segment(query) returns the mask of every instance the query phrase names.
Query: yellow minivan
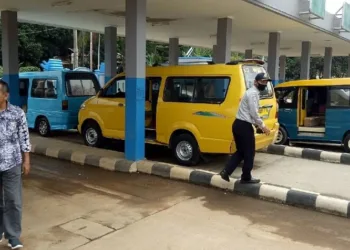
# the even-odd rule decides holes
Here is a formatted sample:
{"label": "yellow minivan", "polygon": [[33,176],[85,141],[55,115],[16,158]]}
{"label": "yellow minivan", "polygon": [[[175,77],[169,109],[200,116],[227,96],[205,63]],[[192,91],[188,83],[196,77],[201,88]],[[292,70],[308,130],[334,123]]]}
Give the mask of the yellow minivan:
{"label": "yellow minivan", "polygon": [[[200,161],[202,154],[232,154],[235,150],[231,128],[241,99],[246,89],[252,87],[257,74],[265,71],[263,66],[264,62],[257,60],[244,60],[222,64],[198,65],[185,66],[147,67],[146,71],[145,126],[146,143],[156,144],[168,146],[172,150],[175,157],[181,165],[195,165]],[[100,146],[104,138],[119,139],[125,140],[125,74],[119,74],[107,83],[105,87],[94,97],[86,101],[80,109],[78,130],[83,136],[86,145],[96,147]],[[256,130],[256,149],[260,149],[273,143],[279,127],[277,120],[277,104],[272,84],[269,84],[266,90],[261,94],[260,113],[265,123],[271,130],[271,134],[267,136],[260,131]]]}

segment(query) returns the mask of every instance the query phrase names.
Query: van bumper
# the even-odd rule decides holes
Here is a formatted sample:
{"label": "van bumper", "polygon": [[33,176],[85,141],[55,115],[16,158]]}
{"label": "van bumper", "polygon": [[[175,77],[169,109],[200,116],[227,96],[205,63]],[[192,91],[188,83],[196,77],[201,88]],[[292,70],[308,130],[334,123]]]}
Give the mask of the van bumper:
{"label": "van bumper", "polygon": [[257,134],[255,135],[256,145],[256,150],[259,150],[264,148],[272,144],[276,141],[279,129],[279,123],[275,123],[272,129],[271,130],[270,135],[261,134]]}

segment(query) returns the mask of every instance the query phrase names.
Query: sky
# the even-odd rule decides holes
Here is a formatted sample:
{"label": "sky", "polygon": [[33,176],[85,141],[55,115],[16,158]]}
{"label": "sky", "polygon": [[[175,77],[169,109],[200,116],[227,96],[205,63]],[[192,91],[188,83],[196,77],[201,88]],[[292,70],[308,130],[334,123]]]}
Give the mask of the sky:
{"label": "sky", "polygon": [[345,1],[345,2],[349,2],[350,4],[350,0],[345,0],[347,1],[343,0],[326,0],[326,10],[331,13],[334,14],[336,12],[337,12],[344,2]]}

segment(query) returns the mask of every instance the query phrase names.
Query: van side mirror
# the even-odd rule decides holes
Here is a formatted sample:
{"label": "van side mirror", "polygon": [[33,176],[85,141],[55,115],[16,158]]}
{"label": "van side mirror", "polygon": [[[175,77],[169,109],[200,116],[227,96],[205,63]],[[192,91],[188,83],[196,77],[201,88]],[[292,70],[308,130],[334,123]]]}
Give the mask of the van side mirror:
{"label": "van side mirror", "polygon": [[287,98],[283,101],[287,104],[292,104],[293,100],[291,98]]}

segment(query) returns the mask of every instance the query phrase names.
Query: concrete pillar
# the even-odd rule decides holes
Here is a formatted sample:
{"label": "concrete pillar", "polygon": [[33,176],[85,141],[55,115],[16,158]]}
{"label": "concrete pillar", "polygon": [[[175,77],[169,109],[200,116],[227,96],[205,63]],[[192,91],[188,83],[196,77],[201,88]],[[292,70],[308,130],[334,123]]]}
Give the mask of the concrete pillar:
{"label": "concrete pillar", "polygon": [[169,65],[178,65],[179,63],[180,50],[179,45],[179,38],[170,38],[169,41]]}
{"label": "concrete pillar", "polygon": [[350,77],[350,53],[348,56],[348,63],[347,76]]}
{"label": "concrete pillar", "polygon": [[287,61],[286,63],[287,57],[285,55],[281,55],[279,61],[280,59],[279,68],[279,83],[285,82],[286,78],[286,65]]}
{"label": "concrete pillar", "polygon": [[136,161],[144,159],[145,153],[145,78],[146,56],[146,0],[125,0],[126,4],[126,119],[125,130],[125,156],[127,160]]}
{"label": "concrete pillar", "polygon": [[15,105],[20,106],[26,103],[25,97],[22,99],[19,94],[18,60],[18,33],[17,12],[9,11],[1,11],[2,35],[2,51],[3,73],[3,79],[9,84],[10,90],[10,102]]}
{"label": "concrete pillar", "polygon": [[217,49],[216,62],[219,63],[226,63],[230,61],[231,59],[231,55],[232,35],[232,19],[228,18],[220,18],[219,20],[218,18],[217,29]]}
{"label": "concrete pillar", "polygon": [[245,59],[253,59],[253,50],[249,49],[251,50],[245,50]]}
{"label": "concrete pillar", "polygon": [[269,34],[268,54],[268,72],[272,80],[274,85],[277,85],[279,81],[279,66],[280,46],[280,33],[276,32],[274,32]]}
{"label": "concrete pillar", "polygon": [[332,71],[331,73],[332,65],[332,47],[326,47],[325,50],[324,63],[323,78],[332,78]]}
{"label": "concrete pillar", "polygon": [[105,30],[105,36],[104,40],[105,46],[105,83],[106,83],[112,78],[116,75],[116,69],[117,53],[116,49],[117,35],[117,31],[116,27],[106,27]]}
{"label": "concrete pillar", "polygon": [[311,42],[307,41],[303,41],[302,43],[301,62],[301,66],[300,79],[301,79],[305,80],[310,78],[310,64],[311,56],[310,58],[311,52]]}
{"label": "concrete pillar", "polygon": [[217,45],[213,45],[213,49],[211,50],[213,50],[212,57],[213,62],[217,62]]}

